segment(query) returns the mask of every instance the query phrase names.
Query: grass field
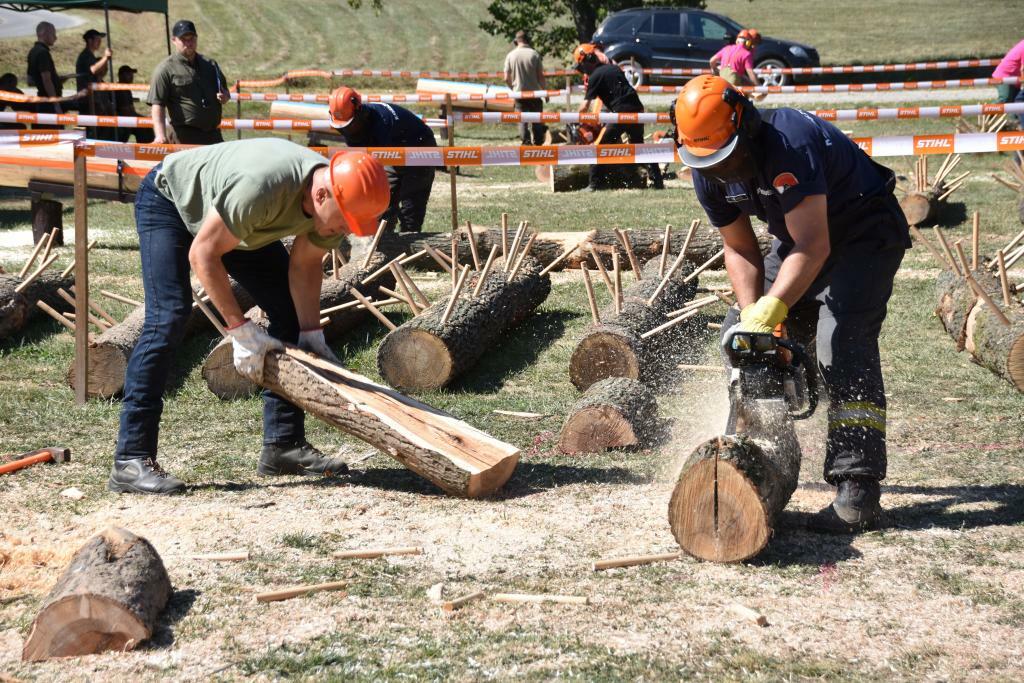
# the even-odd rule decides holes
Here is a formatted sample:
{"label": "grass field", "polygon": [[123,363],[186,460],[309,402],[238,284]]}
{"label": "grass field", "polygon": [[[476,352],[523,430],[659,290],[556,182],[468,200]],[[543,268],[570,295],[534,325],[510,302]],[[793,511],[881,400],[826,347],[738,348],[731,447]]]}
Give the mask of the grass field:
{"label": "grass field", "polygon": [[[716,375],[679,372],[658,388],[659,409],[672,423],[672,437],[647,449],[567,458],[554,448],[563,417],[577,396],[567,377],[568,359],[590,316],[578,277],[558,273],[546,304],[451,388],[417,396],[522,449],[521,465],[505,490],[492,500],[449,499],[383,454],[310,419],[310,441],[359,463],[349,479],[256,478],[261,412],[259,400],[220,402],[206,390],[198,368],[213,339],[193,339],[181,349],[165,404],[160,460],[193,486],[186,495],[168,500],[114,495],[104,490],[121,406],[115,399],[75,408],[64,377],[73,353],[72,337],[47,321],[32,325],[22,337],[0,341],[0,454],[57,442],[72,447],[75,461],[0,479],[0,680],[243,680],[682,680],[1014,680],[1024,659],[1024,396],[958,352],[934,315],[937,264],[918,246],[903,261],[881,341],[889,407],[889,474],[883,485],[886,528],[858,536],[821,537],[804,529],[805,517],[830,501],[833,491],[821,481],[826,411],[799,427],[804,456],[799,487],[767,551],[748,563],[716,566],[691,560],[594,573],[593,559],[677,549],[665,513],[680,459],[724,426],[725,386]],[[151,644],[136,651],[28,666],[19,662],[21,644],[46,592],[84,539],[113,523],[149,537],[163,557],[176,592]],[[853,25],[863,61],[951,56],[1016,40],[1006,3],[861,3],[858,10],[760,1],[710,5],[771,32],[853,50]],[[451,41],[440,35],[429,53],[408,16],[388,15],[395,58],[379,43],[360,63],[349,40],[355,30],[316,3],[292,6],[270,19],[274,3],[241,12],[231,34],[207,32],[225,69],[263,75],[310,64],[391,66],[400,58],[425,66],[487,67],[505,50],[490,39]],[[682,226],[701,214],[689,186],[673,179],[665,192],[617,191],[587,196],[547,194],[526,169],[469,169],[459,176],[460,218],[494,226],[503,210],[541,230]],[[972,155],[960,163],[975,174],[944,208],[938,219],[954,239],[968,236],[972,211],[982,214],[982,252],[989,255],[1020,230],[1014,196],[987,176],[1003,162],[997,155]],[[93,286],[142,298],[131,207],[91,201],[90,228],[100,242],[90,259]],[[426,590],[440,581],[449,596],[480,590],[588,595],[591,606],[512,606],[480,601],[449,617],[427,599]],[[382,326],[366,323],[334,346],[349,367],[374,379]],[[28,199],[8,191],[0,196],[0,244],[24,243],[29,226]],[[256,591],[335,579],[349,582],[346,590],[266,605],[254,602]],[[424,556],[344,563],[330,559],[334,550],[381,545],[424,545]],[[844,123],[857,135],[949,132],[951,120]],[[456,3],[461,24],[431,5],[415,16],[446,31],[477,37],[467,5]],[[913,17],[961,30],[941,52],[911,37]],[[438,178],[428,213],[427,230],[445,231],[450,223],[447,179]],[[513,127],[460,127],[458,138],[468,144],[509,143]],[[186,559],[188,554],[241,548],[252,554],[246,563],[216,564]],[[716,341],[711,331],[695,341],[682,362],[713,363]],[[767,629],[744,623],[725,610],[734,601],[759,610],[770,620]],[[0,246],[0,266],[15,271],[31,250],[28,246]],[[227,23],[229,4],[204,2],[196,20]],[[420,272],[416,279],[431,298],[445,292],[444,278]],[[532,422],[496,415],[495,408],[552,415]],[[144,36],[151,18],[127,18],[123,29]],[[174,17],[192,13],[197,3],[172,3]],[[58,495],[72,485],[86,493],[78,502]],[[725,283],[723,272],[711,272],[701,284]],[[884,160],[904,173],[911,159]],[[799,34],[820,23],[819,39]],[[105,301],[116,316],[127,309]]]}

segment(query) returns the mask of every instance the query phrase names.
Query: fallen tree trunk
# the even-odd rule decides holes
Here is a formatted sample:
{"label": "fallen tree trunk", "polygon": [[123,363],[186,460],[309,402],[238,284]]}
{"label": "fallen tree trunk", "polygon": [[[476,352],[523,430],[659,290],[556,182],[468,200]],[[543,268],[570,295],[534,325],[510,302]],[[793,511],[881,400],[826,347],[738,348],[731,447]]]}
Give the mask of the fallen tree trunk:
{"label": "fallen tree trunk", "polygon": [[646,441],[652,432],[657,415],[657,405],[653,392],[638,380],[615,376],[592,384],[571,409],[560,434],[559,447],[561,451],[568,454],[601,452],[607,449],[638,445]]}
{"label": "fallen tree trunk", "polygon": [[678,361],[679,353],[685,349],[684,339],[695,332],[701,325],[695,320],[688,321],[646,339],[642,335],[667,321],[667,313],[678,309],[694,297],[697,286],[697,277],[687,283],[682,282],[693,269],[688,263],[680,267],[651,306],[646,303],[660,282],[658,261],[650,261],[642,268],[643,278],[624,289],[621,313],[616,314],[613,301],[600,314],[601,325],[590,325],[579,341],[570,360],[569,373],[571,382],[581,391],[585,391],[594,383],[610,377],[623,377],[648,382],[654,381],[666,367]]}
{"label": "fallen tree trunk", "polygon": [[[88,397],[109,398],[119,395],[124,389],[125,374],[129,358],[142,333],[145,320],[145,305],[139,305],[118,324],[111,327],[92,340],[88,355]],[[184,337],[210,332],[214,329],[205,315],[198,307],[194,306],[185,326]],[[251,308],[254,299],[237,282],[231,280],[232,290],[242,309]],[[75,389],[74,362],[68,368],[66,376],[69,386]]]}
{"label": "fallen tree trunk", "polygon": [[22,330],[34,316],[41,313],[36,305],[36,301],[42,301],[58,311],[70,311],[68,304],[57,294],[57,290],[62,288],[67,289],[74,283],[74,274],[62,277],[58,272],[43,272],[21,292],[14,291],[24,280],[14,275],[0,273],[0,340]]}
{"label": "fallen tree trunk", "polygon": [[[1007,381],[1019,391],[1024,392],[1024,311],[1019,305],[1001,306],[1000,310],[1010,321],[1009,325],[1004,324],[986,303],[976,296],[966,279],[950,271],[942,271],[937,281],[939,303],[936,312],[947,331],[954,340],[958,351],[966,350],[977,364],[981,365]],[[998,280],[985,271],[979,270],[972,273],[979,286],[997,303],[1002,301],[1001,289]]]}
{"label": "fallen tree trunk", "polygon": [[[395,288],[394,276],[387,270],[371,283],[364,285],[360,282],[387,262],[382,254],[376,254],[366,269],[355,263],[346,264],[338,270],[338,279],[329,276],[321,282],[320,303],[321,310],[337,306],[352,299],[349,289],[353,286],[368,298],[381,286]],[[233,400],[254,395],[258,390],[256,383],[237,372],[234,366],[231,338],[224,338],[217,344],[204,361],[202,375],[212,393],[223,400]],[[325,340],[331,342],[364,321],[370,314],[363,308],[352,307],[329,313],[330,321],[324,328]],[[265,328],[270,324],[263,310],[254,306],[247,311],[245,316]]]}
{"label": "fallen tree trunk", "polygon": [[148,541],[123,529],[113,527],[88,541],[76,554],[49,594],[34,621],[22,652],[22,661],[39,661],[55,657],[83,656],[111,650],[120,651],[133,649],[152,636],[159,614],[164,610],[172,591],[168,575],[159,555]]}
{"label": "fallen tree trunk", "polygon": [[273,351],[267,354],[264,372],[265,386],[319,419],[389,454],[410,469],[451,494],[472,498],[484,497],[500,489],[510,477],[518,462],[519,452],[514,446],[502,442],[445,413],[324,360],[290,347],[285,352]]}
{"label": "fallen tree trunk", "polygon": [[740,437],[715,437],[696,449],[685,462],[669,503],[669,521],[674,536],[684,551],[700,559],[719,562],[737,562],[753,557],[765,547],[773,532],[775,522],[797,487],[800,465],[800,451],[795,436],[778,442]]}
{"label": "fallen tree trunk", "polygon": [[387,383],[402,390],[419,391],[435,389],[445,386],[476,363],[486,352],[493,351],[504,334],[527,318],[548,296],[551,288],[550,276],[540,275],[541,265],[535,260],[527,256],[515,276],[509,279],[502,266],[504,260],[496,261],[477,295],[471,296],[478,273],[465,284],[462,297],[456,301],[446,322],[441,322],[450,301],[450,296],[435,302],[432,306],[388,334],[378,348],[377,361],[379,372]]}

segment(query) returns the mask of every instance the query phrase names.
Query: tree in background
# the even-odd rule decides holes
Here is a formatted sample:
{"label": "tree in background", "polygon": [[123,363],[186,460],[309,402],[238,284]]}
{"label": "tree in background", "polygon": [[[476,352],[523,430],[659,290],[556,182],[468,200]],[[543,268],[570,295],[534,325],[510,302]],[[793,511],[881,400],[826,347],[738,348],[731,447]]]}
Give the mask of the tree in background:
{"label": "tree in background", "polygon": [[[590,41],[598,25],[610,14],[624,9],[642,7],[692,7],[705,8],[705,0],[493,0],[486,8],[493,19],[479,23],[480,28],[492,35],[506,37],[510,42],[518,30],[525,30],[530,33],[535,48],[542,53],[557,57],[569,54],[578,43]],[[561,20],[571,18],[571,24],[567,25]]]}

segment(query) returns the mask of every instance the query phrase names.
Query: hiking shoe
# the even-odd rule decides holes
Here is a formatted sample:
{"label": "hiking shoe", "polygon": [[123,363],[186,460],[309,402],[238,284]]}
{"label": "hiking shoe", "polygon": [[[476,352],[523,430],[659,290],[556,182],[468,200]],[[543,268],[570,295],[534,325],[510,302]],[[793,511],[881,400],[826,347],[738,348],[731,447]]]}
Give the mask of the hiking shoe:
{"label": "hiking shoe", "polygon": [[112,467],[107,486],[108,490],[120,493],[134,493],[164,495],[176,494],[184,491],[186,487],[185,483],[165,471],[157,462],[155,458],[144,458],[127,460],[115,461]]}
{"label": "hiking shoe", "polygon": [[272,444],[263,446],[257,471],[261,476],[286,475],[316,475],[332,476],[348,474],[348,465],[340,459],[326,456],[306,441],[296,444]]}
{"label": "hiking shoe", "polygon": [[876,528],[881,515],[880,498],[880,485],[877,479],[862,477],[853,477],[839,482],[835,499],[831,505],[821,510],[810,519],[808,526],[813,529],[831,533],[853,533]]}

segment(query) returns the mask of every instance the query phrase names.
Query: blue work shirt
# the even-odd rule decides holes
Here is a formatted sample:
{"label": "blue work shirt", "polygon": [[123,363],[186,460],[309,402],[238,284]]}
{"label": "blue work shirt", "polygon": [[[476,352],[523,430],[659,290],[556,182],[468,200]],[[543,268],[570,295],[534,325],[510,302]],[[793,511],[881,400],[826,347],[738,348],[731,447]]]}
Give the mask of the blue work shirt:
{"label": "blue work shirt", "polygon": [[758,176],[748,181],[723,185],[704,177],[694,168],[692,175],[697,198],[714,226],[721,228],[734,222],[740,215],[755,216],[767,223],[769,232],[786,245],[794,244],[785,223],[785,215],[810,195],[826,195],[828,224],[832,248],[853,239],[868,236],[889,244],[910,244],[905,222],[872,220],[871,216],[879,213],[881,201],[891,194],[892,171],[876,163],[835,126],[806,112],[789,108],[762,111],[763,124],[754,144],[758,168]]}
{"label": "blue work shirt", "polygon": [[361,135],[346,134],[346,129],[339,129],[339,133],[344,137],[348,145],[356,147],[435,147],[436,143],[433,133],[418,115],[400,106],[383,103],[366,103],[361,105],[369,114],[367,124]]}

